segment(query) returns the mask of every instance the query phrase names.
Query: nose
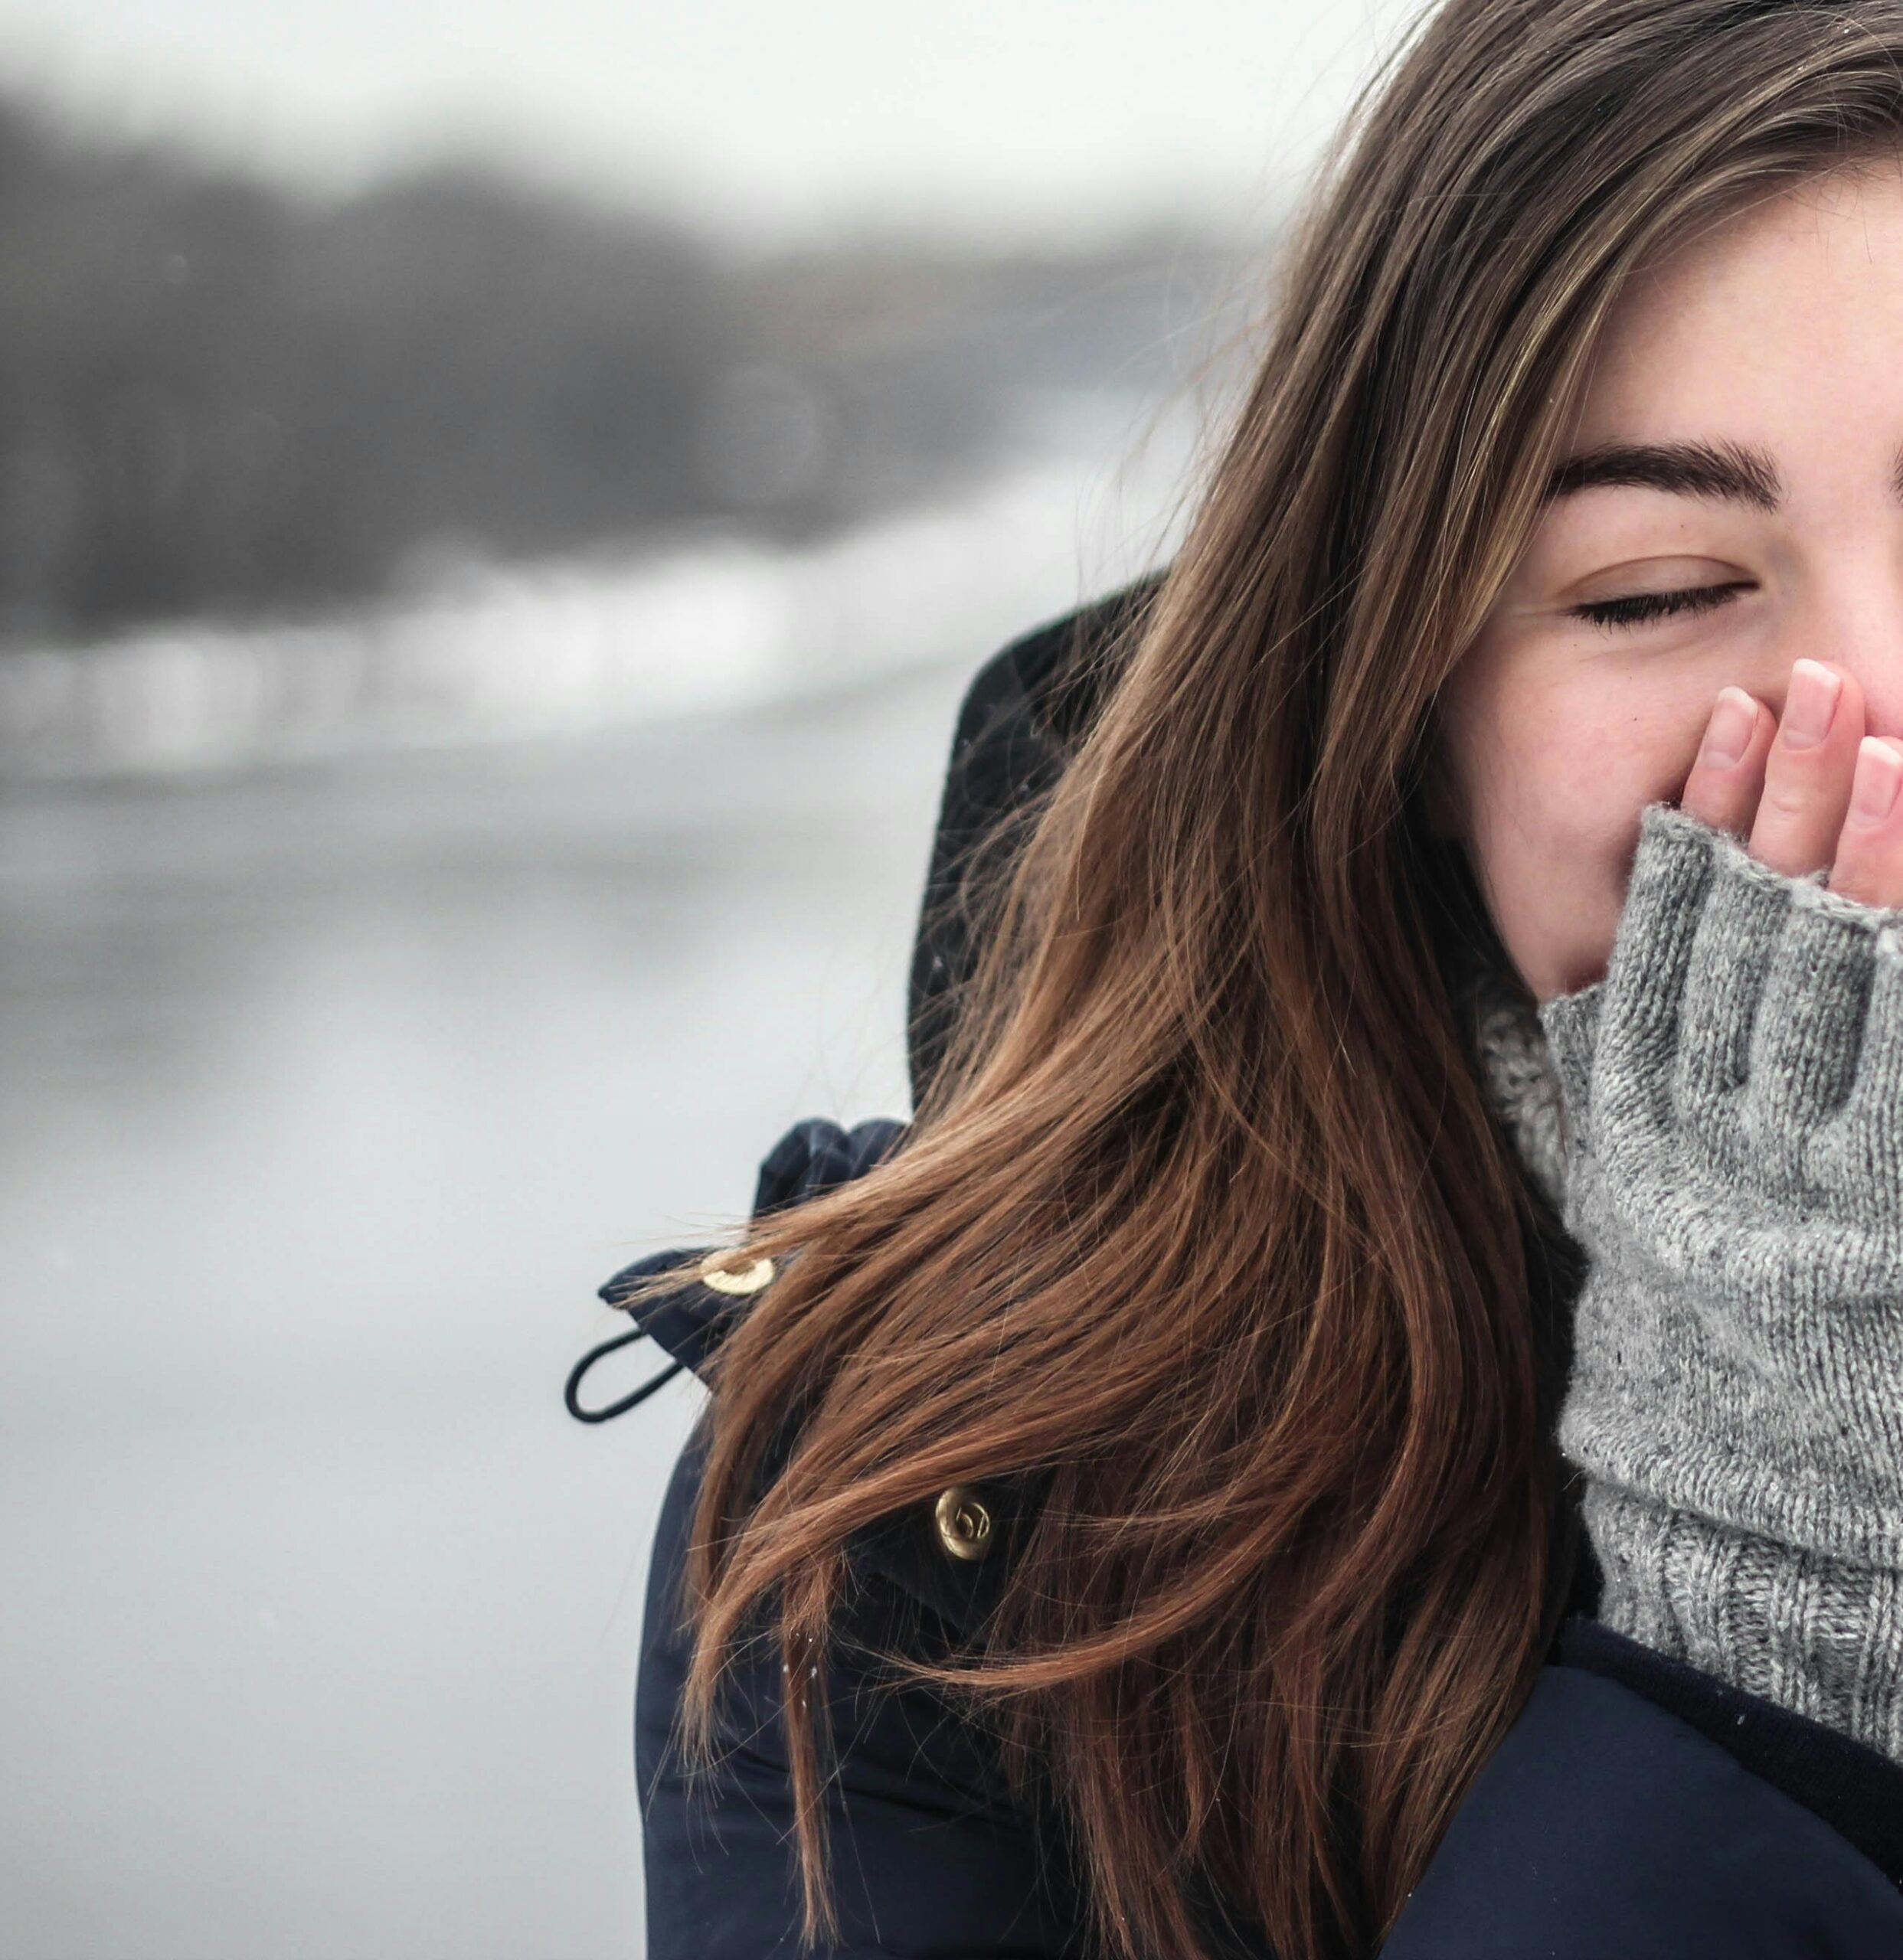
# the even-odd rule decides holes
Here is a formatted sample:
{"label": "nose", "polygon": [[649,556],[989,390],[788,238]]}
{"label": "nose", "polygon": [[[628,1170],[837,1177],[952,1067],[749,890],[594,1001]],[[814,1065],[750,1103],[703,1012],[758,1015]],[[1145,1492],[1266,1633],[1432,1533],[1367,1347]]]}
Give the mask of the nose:
{"label": "nose", "polygon": [[1781,720],[1791,664],[1805,656],[1823,662],[1853,678],[1862,703],[1865,733],[1903,737],[1903,579],[1888,578],[1880,586],[1829,609],[1796,642],[1781,649],[1782,666],[1775,694],[1766,698]]}

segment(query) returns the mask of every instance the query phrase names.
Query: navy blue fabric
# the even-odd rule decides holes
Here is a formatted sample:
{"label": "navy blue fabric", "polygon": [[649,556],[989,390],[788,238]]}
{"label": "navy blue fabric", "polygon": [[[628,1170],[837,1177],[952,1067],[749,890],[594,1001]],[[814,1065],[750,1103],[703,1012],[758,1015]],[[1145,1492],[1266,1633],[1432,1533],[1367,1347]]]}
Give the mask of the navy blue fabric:
{"label": "navy blue fabric", "polygon": [[[690,1276],[712,1247],[670,1250],[642,1257],[621,1269],[598,1289],[598,1295],[608,1305],[628,1312],[634,1325],[676,1361],[698,1372],[711,1355],[730,1320],[741,1309],[745,1296],[720,1294]],[[630,1304],[626,1302],[633,1281],[678,1269],[684,1272],[683,1282],[678,1290],[645,1295]]]}
{"label": "navy blue fabric", "polygon": [[[848,1956],[996,1956],[996,1960],[1049,1960],[1084,1951],[1074,1873],[1054,1814],[1009,1790],[996,1740],[983,1724],[936,1693],[896,1681],[881,1653],[947,1653],[982,1613],[979,1590],[995,1573],[943,1557],[926,1518],[897,1519],[855,1543],[850,1609],[835,1630],[827,1679],[827,1728],[837,1771],[827,1793],[841,1943],[826,1951]],[[646,1878],[649,1960],[754,1960],[799,1951],[797,1871],[777,1654],[757,1642],[730,1677],[718,1766],[697,1781],[684,1772],[672,1733],[688,1655],[678,1607],[686,1544],[701,1463],[698,1432],[682,1452],[663,1504],[650,1567],[636,1693],[636,1754]],[[754,1209],[760,1215],[862,1175],[901,1143],[907,1126],[886,1118],[845,1129],[816,1117],[790,1129],[761,1163]],[[722,1295],[690,1279],[679,1289],[636,1305],[637,1322],[665,1351],[700,1369],[753,1295]],[[623,1269],[600,1290],[615,1305],[635,1274],[698,1265],[700,1252],[649,1256]],[[1012,1550],[1012,1516],[1001,1506],[1001,1565]]]}
{"label": "navy blue fabric", "polygon": [[[947,1630],[898,1589],[876,1581],[864,1587],[839,1628],[826,1685],[838,1773],[828,1790],[834,1883],[842,1937],[825,1951],[858,1960],[882,1956],[1040,1960],[1084,1952],[1073,1871],[1052,1821],[1012,1799],[989,1733],[934,1694],[894,1683],[873,1658],[880,1648],[943,1653]],[[646,1875],[649,1960],[762,1960],[799,1951],[790,1774],[783,1746],[779,1654],[756,1642],[735,1675],[721,1724],[723,1753],[716,1772],[691,1787],[671,1738],[688,1653],[678,1627],[678,1588],[699,1471],[698,1447],[690,1440],[670,1483],[658,1530],[647,1598],[636,1697],[636,1753]]]}
{"label": "navy blue fabric", "polygon": [[951,1031],[958,992],[973,972],[983,937],[982,908],[972,904],[973,874],[1001,841],[1007,850],[1028,813],[1054,785],[1092,720],[1130,644],[1130,635],[1161,590],[1163,575],[1158,572],[1020,637],[986,662],[966,691],[957,716],[926,876],[908,983],[908,1060],[914,1109],[924,1108]]}
{"label": "navy blue fabric", "polygon": [[1561,1631],[1558,1659],[1630,1687],[1720,1746],[1749,1770],[1794,1798],[1849,1841],[1900,1888],[1903,1888],[1903,1765],[1830,1728],[1651,1650],[1593,1620],[1574,1620]]}
{"label": "navy blue fabric", "polygon": [[1552,1664],[1543,1670],[1528,1706],[1474,1783],[1382,1952],[1385,1960],[1676,1960],[1708,1954],[1736,1960],[1894,1960],[1903,1953],[1903,1893],[1822,1819],[1741,1765],[1728,1751],[1633,1689],[1581,1668]]}
{"label": "navy blue fabric", "polygon": [[762,1162],[757,1184],[754,1212],[757,1217],[816,1196],[841,1183],[854,1180],[891,1155],[904,1138],[908,1126],[895,1119],[875,1117],[858,1122],[849,1132],[829,1119],[812,1118],[802,1120],[786,1132]]}
{"label": "navy blue fabric", "polygon": [[[744,1311],[748,1296],[720,1293],[691,1276],[714,1247],[669,1250],[644,1256],[621,1268],[597,1290],[604,1304],[627,1312],[635,1326],[678,1361],[698,1372],[733,1320]],[[893,1118],[868,1119],[847,1130],[828,1118],[808,1118],[786,1131],[760,1165],[753,1213],[757,1217],[804,1200],[861,1175],[891,1153],[904,1137],[907,1125]],[[634,1280],[678,1269],[684,1275],[679,1289],[629,1301]]]}

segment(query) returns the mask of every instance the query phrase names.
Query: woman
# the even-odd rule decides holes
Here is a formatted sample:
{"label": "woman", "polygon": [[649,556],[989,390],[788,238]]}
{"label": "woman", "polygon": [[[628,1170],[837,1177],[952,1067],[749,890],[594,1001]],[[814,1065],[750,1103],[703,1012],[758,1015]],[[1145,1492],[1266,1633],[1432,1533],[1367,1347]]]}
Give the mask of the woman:
{"label": "woman", "polygon": [[915,982],[920,1080],[911,1124],[803,1125],[769,1158],[744,1244],[640,1263],[603,1291],[709,1381],[713,1398],[672,1488],[656,1553],[638,1717],[653,1959],[781,1952],[1149,1955],[1903,1952],[1903,1012],[1893,907],[1903,904],[1903,0],[1450,0],[1370,93],[1284,260],[1270,345],[1180,554],[1162,581],[986,670],[1028,680],[1028,753],[1006,737],[995,825],[963,821],[985,703],[968,702]]}

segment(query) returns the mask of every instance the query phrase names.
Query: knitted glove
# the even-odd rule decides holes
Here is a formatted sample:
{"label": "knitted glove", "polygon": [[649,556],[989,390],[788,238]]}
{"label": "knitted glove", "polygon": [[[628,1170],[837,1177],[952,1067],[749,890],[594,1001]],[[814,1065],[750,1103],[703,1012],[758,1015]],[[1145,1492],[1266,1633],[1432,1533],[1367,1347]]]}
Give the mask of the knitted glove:
{"label": "knitted glove", "polygon": [[1623,1634],[1903,1759],[1903,911],[1878,910],[1762,865],[1735,838],[1663,803],[1644,810],[1636,861],[1606,977],[1539,1010],[1563,1097],[1565,1223],[1589,1256],[1558,1440],[1585,1475],[1584,1516],[1606,1578],[1599,1616]]}

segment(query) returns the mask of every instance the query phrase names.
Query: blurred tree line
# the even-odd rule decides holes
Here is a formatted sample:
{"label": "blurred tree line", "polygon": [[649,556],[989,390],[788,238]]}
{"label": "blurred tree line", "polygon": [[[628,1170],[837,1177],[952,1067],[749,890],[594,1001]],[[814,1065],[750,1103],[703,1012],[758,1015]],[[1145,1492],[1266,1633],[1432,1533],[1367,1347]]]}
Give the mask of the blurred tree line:
{"label": "blurred tree line", "polygon": [[156,150],[87,142],[25,105],[0,100],[0,639],[79,632],[173,614],[293,609],[384,590],[456,553],[506,556],[577,550],[718,518],[793,538],[927,492],[990,456],[1028,391],[1065,387],[1159,390],[1174,377],[1169,335],[1225,295],[1237,263],[1221,244],[1170,236],[1071,258],[934,250],[893,240],[746,263],[675,224],[446,165],[337,203],[305,199]]}

